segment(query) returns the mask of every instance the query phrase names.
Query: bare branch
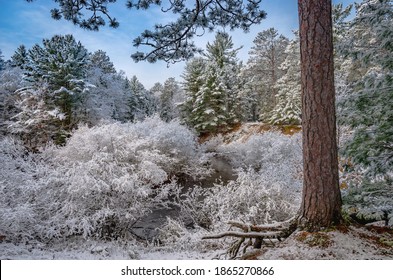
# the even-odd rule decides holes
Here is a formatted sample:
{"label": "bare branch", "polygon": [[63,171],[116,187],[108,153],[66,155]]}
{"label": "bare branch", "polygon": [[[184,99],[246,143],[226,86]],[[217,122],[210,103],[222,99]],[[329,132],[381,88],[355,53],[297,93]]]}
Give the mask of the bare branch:
{"label": "bare branch", "polygon": [[247,238],[261,238],[274,239],[278,239],[280,234],[281,233],[275,232],[267,232],[263,233],[259,232],[242,232],[230,231],[226,231],[228,232],[223,232],[215,235],[211,235],[202,237],[202,239],[218,239],[226,237],[230,237]]}

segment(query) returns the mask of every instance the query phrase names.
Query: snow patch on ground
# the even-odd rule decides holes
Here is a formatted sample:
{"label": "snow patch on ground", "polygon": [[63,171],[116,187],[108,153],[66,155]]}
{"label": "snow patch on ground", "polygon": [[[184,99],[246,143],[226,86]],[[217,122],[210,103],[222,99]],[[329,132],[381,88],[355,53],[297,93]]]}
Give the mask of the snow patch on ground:
{"label": "snow patch on ground", "polygon": [[[296,232],[284,241],[273,247],[264,247],[260,250],[251,250],[245,258],[254,259],[276,260],[280,259],[289,260],[393,260],[393,229],[385,227],[359,227],[351,226],[348,228],[332,231],[313,233],[301,231]],[[192,260],[213,259],[220,255],[224,256],[225,252],[222,248],[210,249],[201,245],[202,250],[181,249],[169,246],[151,245],[145,246],[135,241],[104,241],[88,240],[78,237],[49,244],[45,244],[37,242],[17,245],[3,241],[0,245],[0,259],[69,260],[75,259],[88,260],[123,260],[127,259],[144,260]]]}
{"label": "snow patch on ground", "polygon": [[321,232],[312,234],[304,232],[296,232],[278,246],[267,250],[262,250],[261,255],[257,258],[275,260],[279,259],[294,260],[372,260],[376,260],[393,259],[393,229],[379,227],[379,234],[375,228],[358,227],[350,226],[346,231],[338,230],[327,232]]}

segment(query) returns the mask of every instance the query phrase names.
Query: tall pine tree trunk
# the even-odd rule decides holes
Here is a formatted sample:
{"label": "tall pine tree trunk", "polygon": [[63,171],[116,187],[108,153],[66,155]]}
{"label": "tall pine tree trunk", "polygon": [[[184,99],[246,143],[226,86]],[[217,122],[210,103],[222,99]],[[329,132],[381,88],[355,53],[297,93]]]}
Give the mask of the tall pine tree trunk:
{"label": "tall pine tree trunk", "polygon": [[335,99],[334,76],[332,32],[331,7],[331,0],[298,0],[300,27],[300,35],[302,90],[303,163],[304,173],[303,193],[301,209],[299,220],[299,226],[311,231],[318,230],[341,221],[341,197],[339,187],[338,165],[336,135]]}

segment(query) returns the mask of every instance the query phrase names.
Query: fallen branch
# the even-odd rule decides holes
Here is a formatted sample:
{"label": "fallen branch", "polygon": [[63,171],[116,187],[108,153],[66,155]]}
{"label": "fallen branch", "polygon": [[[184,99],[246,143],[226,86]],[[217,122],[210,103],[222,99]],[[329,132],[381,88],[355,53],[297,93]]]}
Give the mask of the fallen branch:
{"label": "fallen branch", "polygon": [[274,232],[268,232],[264,233],[258,232],[244,232],[226,231],[228,232],[223,232],[216,235],[211,235],[202,237],[202,239],[218,239],[226,237],[230,237],[247,238],[257,238],[278,239],[280,233]]}
{"label": "fallen branch", "polygon": [[[246,249],[253,243],[254,248],[260,249],[263,244],[267,244],[264,240],[269,240],[271,245],[287,237],[294,232],[297,226],[296,218],[292,218],[288,220],[281,223],[278,223],[266,225],[252,225],[239,222],[235,221],[229,221],[228,224],[232,227],[239,228],[244,232],[234,231],[228,231],[213,235],[203,236],[202,239],[218,239],[228,237],[232,237],[239,238],[239,240],[235,241],[229,248],[227,252],[231,259],[235,259],[241,247],[247,238],[250,241],[246,244],[243,249],[243,255],[246,251]],[[251,239],[255,239],[254,244]]]}
{"label": "fallen branch", "polygon": [[265,231],[278,231],[286,229],[292,224],[297,221],[295,219],[297,218],[293,217],[285,221],[272,224],[260,225],[254,225],[246,224],[235,221],[228,221],[229,225],[243,229],[245,231],[254,231],[258,232]]}

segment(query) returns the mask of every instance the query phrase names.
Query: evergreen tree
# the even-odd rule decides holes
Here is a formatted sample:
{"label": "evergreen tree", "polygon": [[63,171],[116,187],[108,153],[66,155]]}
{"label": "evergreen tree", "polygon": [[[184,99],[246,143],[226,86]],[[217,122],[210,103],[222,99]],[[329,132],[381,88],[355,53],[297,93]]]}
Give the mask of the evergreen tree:
{"label": "evergreen tree", "polygon": [[26,51],[24,46],[20,46],[13,57],[14,66],[20,65],[24,72],[24,76],[27,82],[29,82],[29,87],[19,89],[16,95],[18,100],[16,105],[20,111],[13,119],[13,123],[10,124],[14,133],[21,135],[23,137],[32,133],[40,134],[29,130],[39,129],[47,130],[48,137],[45,137],[41,134],[45,139],[35,141],[37,145],[48,140],[53,140],[59,144],[63,144],[72,129],[76,127],[77,123],[81,121],[85,121],[88,113],[85,107],[85,103],[87,98],[87,93],[90,87],[84,80],[87,68],[88,58],[87,50],[82,46],[80,42],[76,42],[72,35],[61,36],[57,35],[49,39],[44,39],[42,46],[36,44],[28,51],[26,57]]}
{"label": "evergreen tree", "polygon": [[228,65],[237,65],[237,54],[241,47],[234,50],[234,45],[231,37],[228,33],[224,32],[217,32],[215,39],[213,43],[207,43],[205,56],[208,61],[212,61],[216,64],[218,68],[223,68]]}
{"label": "evergreen tree", "polygon": [[163,86],[162,93],[159,98],[159,111],[161,119],[168,122],[179,117],[180,115],[180,109],[177,107],[182,103],[183,95],[179,83],[173,78],[168,78],[165,82]]}
{"label": "evergreen tree", "polygon": [[132,121],[143,120],[147,116],[152,115],[154,111],[153,106],[154,108],[154,100],[150,93],[145,88],[142,83],[141,84],[135,75],[128,82],[128,87],[130,95],[128,99],[128,120]]}
{"label": "evergreen tree", "polygon": [[196,101],[198,92],[200,91],[205,81],[204,78],[204,74],[206,66],[206,62],[203,58],[199,57],[198,58],[194,58],[187,62],[184,72],[182,76],[183,80],[183,88],[185,92],[186,97],[185,101],[181,104],[180,108],[182,113],[182,118],[185,123],[194,128],[197,123],[197,112],[195,109]]}
{"label": "evergreen tree", "polygon": [[203,78],[205,82],[196,95],[194,108],[193,112],[195,117],[191,121],[195,123],[194,128],[200,133],[215,131],[228,125],[227,99],[227,95],[225,90],[225,86],[220,78],[222,75],[222,69],[216,67],[214,63],[211,62],[207,64]]}
{"label": "evergreen tree", "polygon": [[88,57],[88,52],[79,41],[77,43],[72,35],[66,35],[64,36],[56,35],[50,39],[43,39],[43,47],[36,45],[29,51],[29,62],[27,68],[27,74],[30,81],[39,83],[42,80],[48,83],[50,89],[57,90],[64,87],[71,91],[73,86],[69,86],[72,80],[84,78],[87,69]]}
{"label": "evergreen tree", "polygon": [[338,53],[343,56],[341,60],[350,59],[350,66],[343,69],[348,71],[346,78],[347,84],[339,100],[339,124],[350,128],[350,132],[343,142],[342,154],[348,158],[350,163],[346,171],[359,172],[364,176],[362,182],[349,182],[344,198],[346,210],[364,220],[377,220],[384,219],[388,223],[393,224],[393,151],[392,147],[393,139],[393,84],[393,10],[392,1],[386,0],[365,0],[356,5],[356,16],[350,23],[348,31],[343,38],[338,49]]}
{"label": "evergreen tree", "polygon": [[357,69],[357,76],[361,75],[360,79],[354,80],[348,89],[349,93],[340,100],[340,120],[343,124],[348,125],[353,129],[353,138],[345,144],[344,154],[350,157],[353,161],[368,169],[368,174],[372,177],[379,175],[390,176],[393,164],[393,155],[391,145],[393,141],[393,106],[391,101],[393,97],[393,59],[392,55],[393,51],[393,10],[391,1],[385,0],[367,0],[356,6],[356,16],[351,23],[351,27],[340,49],[341,54],[351,58],[356,65],[360,65],[361,69]]}
{"label": "evergreen tree", "polygon": [[36,45],[28,51],[28,56],[29,60],[26,66],[26,71],[27,79],[35,85],[39,87],[44,82],[48,85],[49,95],[46,99],[48,106],[58,106],[66,116],[62,122],[63,129],[68,130],[72,129],[79,120],[75,114],[78,107],[83,101],[86,90],[86,86],[82,80],[85,76],[87,70],[88,60],[88,53],[81,43],[76,41],[72,35],[66,35],[64,36],[56,35],[50,39],[43,39],[43,47]]}
{"label": "evergreen tree", "polygon": [[5,68],[5,62],[3,58],[4,58],[4,57],[1,50],[0,51],[0,71],[4,70]]}
{"label": "evergreen tree", "polygon": [[[132,55],[133,59],[136,61],[146,60],[150,62],[161,60],[172,62],[191,58],[196,52],[200,51],[195,45],[192,39],[194,35],[204,33],[205,30],[214,30],[219,26],[228,27],[232,29],[240,28],[247,32],[251,26],[259,23],[265,18],[266,14],[260,7],[261,0],[240,0],[202,1],[196,1],[193,7],[184,0],[169,1],[169,4],[163,1],[151,0],[136,1],[132,0],[126,0],[127,7],[131,9],[141,9],[145,10],[154,5],[160,6],[163,12],[171,12],[178,16],[177,20],[166,24],[159,24],[155,25],[154,31],[147,30],[134,40],[135,47],[144,46],[154,49],[145,53],[140,51]],[[58,7],[51,10],[52,17],[57,20],[63,18],[85,29],[97,31],[108,22],[110,27],[117,28],[119,24],[115,17],[110,16],[107,6],[117,1],[115,0],[86,0],[80,1],[58,0],[52,0],[57,3]],[[33,0],[26,0],[29,2],[35,1]]]}
{"label": "evergreen tree", "polygon": [[284,61],[278,68],[286,73],[281,78],[277,80],[275,87],[278,92],[276,96],[277,104],[272,112],[270,120],[273,124],[301,124],[301,88],[300,65],[300,49],[298,35],[296,34],[296,38],[289,43],[285,52],[286,56]]}
{"label": "evergreen tree", "polygon": [[254,41],[254,45],[249,53],[250,57],[248,63],[249,74],[252,78],[250,81],[252,89],[257,93],[258,100],[257,101],[259,109],[259,118],[264,121],[268,119],[272,110],[276,106],[277,102],[276,98],[277,92],[275,85],[277,81],[285,73],[279,68],[285,59],[285,50],[289,42],[287,38],[279,34],[277,30],[273,28],[271,28],[258,33]]}
{"label": "evergreen tree", "polygon": [[187,120],[185,122],[191,124],[199,133],[214,131],[240,121],[241,117],[240,102],[240,84],[239,75],[241,66],[239,64],[236,57],[239,49],[235,49],[231,37],[226,33],[220,32],[216,34],[215,41],[207,44],[207,51],[203,58],[193,60],[188,64],[184,75],[185,81],[184,86],[187,97],[186,102],[182,104]]}
{"label": "evergreen tree", "polygon": [[91,67],[96,67],[100,69],[101,69],[104,74],[108,74],[110,73],[115,74],[116,72],[113,62],[110,59],[108,55],[104,51],[100,50],[97,51],[90,55],[90,63]]}
{"label": "evergreen tree", "polygon": [[240,75],[240,71],[242,67],[238,60],[237,55],[238,52],[242,47],[235,49],[230,35],[224,32],[218,32],[213,45],[207,44],[207,50],[206,54],[207,60],[213,62],[215,66],[219,68],[219,79],[222,84],[225,93],[227,118],[226,123],[230,125],[241,122],[242,117],[241,96],[240,91],[243,84]]}
{"label": "evergreen tree", "polygon": [[19,67],[23,69],[27,66],[29,60],[28,56],[28,52],[25,46],[24,45],[20,45],[17,49],[14,54],[11,58],[11,65]]}

